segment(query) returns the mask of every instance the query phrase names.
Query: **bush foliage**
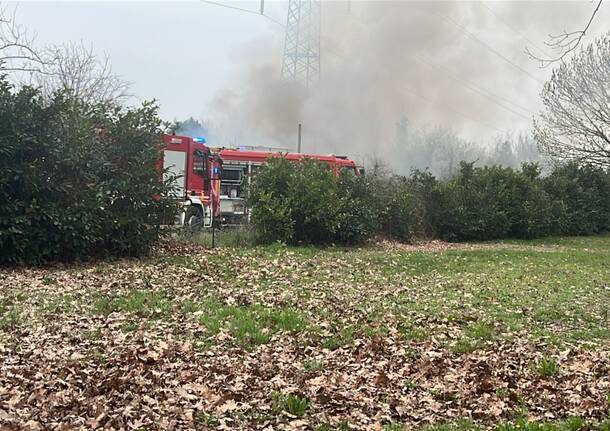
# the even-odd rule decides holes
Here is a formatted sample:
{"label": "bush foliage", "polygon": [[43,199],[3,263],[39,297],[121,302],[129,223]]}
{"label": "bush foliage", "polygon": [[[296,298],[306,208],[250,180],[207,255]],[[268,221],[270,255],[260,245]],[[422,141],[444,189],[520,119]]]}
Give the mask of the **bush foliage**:
{"label": "bush foliage", "polygon": [[263,240],[290,243],[311,243],[318,244],[335,242],[348,243],[356,242],[368,236],[373,224],[371,210],[367,206],[368,188],[363,184],[361,179],[343,174],[338,179],[323,165],[314,160],[307,160],[294,164],[283,158],[275,158],[269,160],[264,167],[256,175],[249,191],[249,203],[252,208],[252,222],[256,225]]}
{"label": "bush foliage", "polygon": [[610,202],[610,175],[602,169],[589,166],[580,166],[574,163],[558,166],[548,176],[542,177],[536,164],[524,164],[520,171],[496,166],[475,168],[470,164],[462,163],[460,171],[456,176],[443,184],[444,214],[438,228],[440,238],[448,240],[483,240],[505,238],[532,238],[553,235],[576,235],[597,233],[610,230],[610,220],[608,213]]}
{"label": "bush foliage", "polygon": [[161,180],[155,165],[159,157],[161,124],[155,105],[146,103],[138,109],[123,109],[100,104],[86,104],[76,100],[66,93],[57,93],[49,100],[44,100],[38,90],[28,87],[16,90],[4,80],[0,80],[0,216],[0,263],[39,263],[55,260],[73,260],[92,256],[131,255],[146,252],[162,233],[158,221],[162,215],[171,216],[174,209],[170,199],[165,198],[171,184]]}
{"label": "bush foliage", "polygon": [[359,178],[344,172],[336,179],[325,166],[312,161],[293,164],[284,159],[274,159],[269,162],[254,179],[251,193],[252,219],[267,241],[280,241],[290,243],[357,243],[378,235],[406,242],[422,239],[439,238],[450,241],[485,240],[507,238],[532,238],[553,235],[575,235],[596,233],[610,230],[610,174],[599,168],[571,163],[556,167],[549,175],[542,176],[537,163],[526,163],[519,169],[497,166],[476,167],[471,163],[462,162],[456,175],[444,181],[439,181],[427,171],[415,171],[409,176],[375,174]]}

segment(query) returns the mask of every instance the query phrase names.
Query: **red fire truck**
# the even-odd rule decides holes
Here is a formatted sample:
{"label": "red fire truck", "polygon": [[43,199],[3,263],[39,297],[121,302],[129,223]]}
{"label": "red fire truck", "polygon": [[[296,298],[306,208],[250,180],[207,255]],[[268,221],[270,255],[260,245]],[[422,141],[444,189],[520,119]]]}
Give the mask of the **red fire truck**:
{"label": "red fire truck", "polygon": [[214,220],[220,217],[219,193],[221,165],[220,158],[199,140],[183,136],[164,134],[162,139],[165,146],[159,163],[166,175],[174,177],[174,196],[181,201],[184,207],[180,217],[180,225],[196,230],[202,227],[211,227]]}
{"label": "red fire truck", "polygon": [[203,140],[177,135],[162,135],[165,146],[160,164],[168,174],[176,177],[174,186],[176,198],[181,200],[185,210],[181,213],[180,224],[193,230],[203,227],[210,227],[214,222],[226,225],[243,224],[249,220],[248,211],[244,197],[246,186],[251,183],[252,175],[271,157],[284,157],[290,161],[297,162],[306,158],[318,160],[327,164],[335,176],[343,169],[359,176],[361,172],[354,161],[342,156],[258,151],[244,151],[232,149],[212,149],[203,144]]}

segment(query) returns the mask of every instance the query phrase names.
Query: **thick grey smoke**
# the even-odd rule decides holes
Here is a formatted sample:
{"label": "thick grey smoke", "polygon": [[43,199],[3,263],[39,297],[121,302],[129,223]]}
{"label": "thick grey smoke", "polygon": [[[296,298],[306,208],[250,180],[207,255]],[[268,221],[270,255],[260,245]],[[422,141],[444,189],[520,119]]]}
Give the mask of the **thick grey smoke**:
{"label": "thick grey smoke", "polygon": [[[372,157],[389,160],[399,170],[434,164],[435,160],[418,160],[404,148],[410,139],[449,139],[469,148],[463,154],[483,160],[481,145],[495,145],[497,135],[528,130],[533,116],[539,109],[538,94],[550,72],[526,56],[525,47],[543,57],[548,34],[581,28],[594,6],[588,2],[352,2],[349,12],[346,2],[323,2],[322,35],[322,72],[320,81],[308,90],[282,79],[280,75],[283,34],[280,28],[274,37],[260,39],[237,54],[236,68],[238,72],[230,89],[220,93],[210,111],[214,127],[211,134],[228,144],[247,145],[261,144],[295,148],[297,123],[304,123],[303,150],[310,152],[329,152],[347,154],[362,161]],[[605,30],[609,10],[601,10],[591,34]],[[408,128],[401,141],[398,137],[401,122],[406,117]],[[438,125],[451,131],[438,132]]]}
{"label": "thick grey smoke", "polygon": [[188,136],[193,138],[206,137],[208,133],[207,127],[199,121],[191,117],[184,121],[178,122],[175,126],[175,133],[179,135]]}

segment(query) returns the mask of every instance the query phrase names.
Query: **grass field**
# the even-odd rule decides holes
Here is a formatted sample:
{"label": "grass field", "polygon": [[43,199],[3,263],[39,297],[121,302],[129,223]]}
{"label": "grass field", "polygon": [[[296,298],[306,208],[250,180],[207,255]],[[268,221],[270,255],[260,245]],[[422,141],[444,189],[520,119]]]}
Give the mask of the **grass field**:
{"label": "grass field", "polygon": [[20,428],[54,429],[63,425],[74,428],[183,429],[414,429],[461,430],[480,428],[566,430],[610,429],[610,236],[453,245],[434,243],[419,246],[383,245],[358,249],[268,247],[208,250],[193,246],[176,246],[146,260],[128,260],[64,267],[0,270],[0,423]]}

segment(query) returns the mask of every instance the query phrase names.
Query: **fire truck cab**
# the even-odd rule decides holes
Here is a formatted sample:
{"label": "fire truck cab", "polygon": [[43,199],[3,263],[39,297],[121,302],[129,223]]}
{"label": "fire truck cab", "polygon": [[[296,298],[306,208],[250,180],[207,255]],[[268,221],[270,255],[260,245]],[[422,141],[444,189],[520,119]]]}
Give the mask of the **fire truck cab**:
{"label": "fire truck cab", "polygon": [[165,178],[173,178],[174,184],[174,195],[182,204],[184,208],[180,216],[180,224],[193,230],[212,226],[213,221],[220,216],[219,195],[221,164],[219,157],[215,154],[204,144],[204,140],[183,136],[164,134],[162,138],[164,147],[159,165],[163,168]]}

